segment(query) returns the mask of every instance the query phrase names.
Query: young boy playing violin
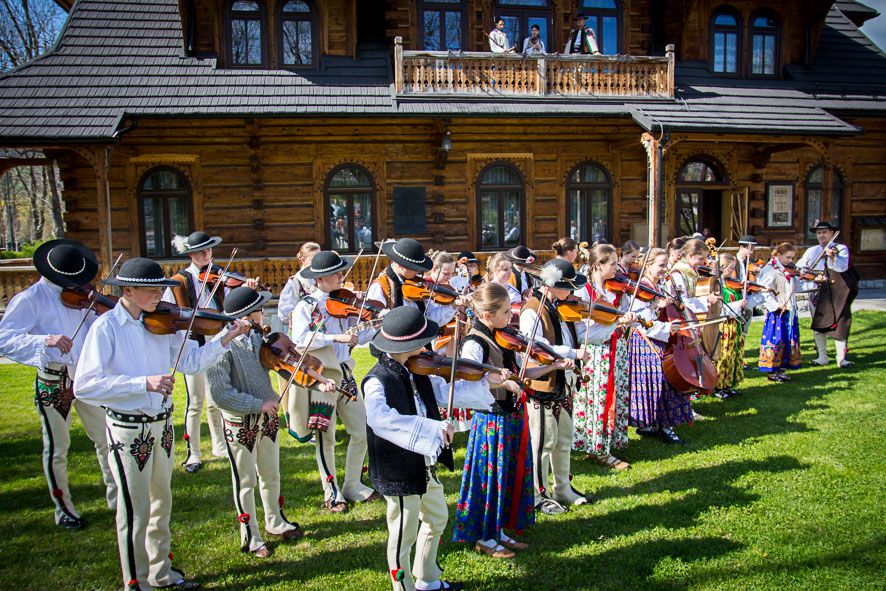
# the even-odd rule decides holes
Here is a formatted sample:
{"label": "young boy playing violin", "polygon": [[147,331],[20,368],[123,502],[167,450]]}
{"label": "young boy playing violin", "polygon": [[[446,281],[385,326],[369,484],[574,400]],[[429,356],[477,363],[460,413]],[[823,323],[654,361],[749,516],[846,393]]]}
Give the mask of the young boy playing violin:
{"label": "young boy playing violin", "polygon": [[116,487],[108,465],[108,452],[104,424],[104,414],[101,410],[75,399],[72,388],[76,365],[82,351],[88,329],[97,317],[95,312],[65,307],[61,298],[64,288],[77,288],[93,280],[99,266],[94,254],[82,244],[68,240],[51,240],[37,248],[33,257],[34,266],[42,276],[40,280],[12,298],[0,322],[0,354],[14,361],[37,369],[34,402],[41,422],[43,441],[43,467],[55,511],[55,524],[68,529],[81,529],[85,522],[74,506],[68,486],[67,463],[72,418],[71,409],[75,408],[88,436],[94,443],[106,488],[106,498],[109,508],[114,509],[116,502]]}
{"label": "young boy playing violin", "polygon": [[122,296],[115,308],[99,317],[90,329],[77,365],[76,396],[85,403],[106,409],[106,428],[112,473],[118,489],[116,524],[124,587],[129,591],[155,587],[200,588],[198,583],[184,579],[183,573],[171,565],[169,521],[172,501],[170,484],[173,462],[172,395],[175,379],[170,370],[175,365],[178,352],[182,351],[178,369],[187,376],[200,373],[219,360],[234,338],[249,331],[251,326],[246,320],[236,319],[222,336],[200,347],[183,332],[161,335],[149,333],[140,320],[143,313],[154,312],[165,288],[178,286],[178,282],[166,279],[160,265],[146,258],[133,258],[122,264],[116,277],[105,280],[102,284],[122,287]]}
{"label": "young boy playing violin", "polygon": [[[313,257],[310,266],[300,272],[304,277],[316,282],[316,289],[298,303],[292,314],[292,339],[300,352],[310,343],[309,352],[333,347],[337,363],[332,369],[341,370],[341,388],[354,395],[354,399],[333,393],[327,395],[310,393],[309,414],[306,428],[314,433],[317,464],[324,493],[324,507],[332,513],[346,512],[348,502],[363,502],[378,499],[380,495],[362,483],[361,478],[367,448],[365,427],[366,419],[364,403],[359,396],[353,373],[355,362],[350,352],[355,345],[367,343],[374,332],[370,326],[356,332],[350,331],[360,322],[356,315],[342,317],[339,312],[330,313],[338,303],[329,299],[329,293],[341,288],[343,275],[355,262],[350,257],[341,257],[333,251],[322,251]],[[341,419],[350,437],[347,453],[343,486],[339,487],[335,462],[335,428],[337,415]],[[289,414],[294,423],[298,414],[294,409]],[[322,327],[314,334],[316,327],[322,322]],[[296,403],[297,399],[293,396],[290,403]],[[298,432],[300,426],[290,427]]]}
{"label": "young boy playing violin", "polygon": [[[388,571],[393,591],[455,590],[464,589],[461,583],[441,581],[442,570],[437,560],[437,550],[449,516],[443,489],[437,474],[437,461],[454,469],[452,451],[449,447],[454,431],[452,425],[440,418],[438,405],[448,405],[451,387],[439,376],[414,374],[407,367],[407,360],[420,353],[437,334],[440,327],[414,307],[399,306],[385,316],[380,330],[371,340],[378,353],[378,361],[364,379],[361,386],[366,406],[366,426],[369,454],[369,472],[373,485],[386,498],[388,535],[387,552]],[[454,406],[489,410],[493,403],[488,384],[502,382],[501,377],[490,373],[486,378],[476,381],[456,380],[452,387]],[[409,565],[413,546],[417,546],[412,569]]]}
{"label": "young boy playing violin", "polygon": [[[262,538],[255,508],[254,490],[258,485],[264,511],[265,530],[270,534],[290,540],[301,536],[298,524],[289,522],[283,513],[283,498],[280,493],[278,396],[271,384],[268,371],[261,365],[260,354],[263,342],[261,333],[243,334],[233,340],[229,351],[225,352],[217,363],[207,370],[210,398],[222,412],[227,451],[231,465],[235,507],[238,515],[242,552],[250,552],[259,558],[267,558],[271,553]],[[225,314],[261,325],[263,318],[262,306],[272,297],[269,291],[258,292],[251,288],[243,286],[232,290],[225,299],[224,308]]]}

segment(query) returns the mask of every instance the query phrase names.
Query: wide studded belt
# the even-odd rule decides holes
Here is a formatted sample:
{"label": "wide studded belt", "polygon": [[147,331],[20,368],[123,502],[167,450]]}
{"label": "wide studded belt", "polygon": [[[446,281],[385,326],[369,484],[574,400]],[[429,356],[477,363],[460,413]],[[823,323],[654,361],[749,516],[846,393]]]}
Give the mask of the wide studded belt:
{"label": "wide studded belt", "polygon": [[164,421],[172,414],[174,408],[169,408],[154,416],[141,413],[125,413],[106,408],[106,414],[113,419],[125,423],[148,423]]}

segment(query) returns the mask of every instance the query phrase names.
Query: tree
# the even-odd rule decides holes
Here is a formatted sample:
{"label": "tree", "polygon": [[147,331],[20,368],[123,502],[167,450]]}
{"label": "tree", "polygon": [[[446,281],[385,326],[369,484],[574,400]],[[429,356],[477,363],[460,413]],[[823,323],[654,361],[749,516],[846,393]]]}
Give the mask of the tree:
{"label": "tree", "polygon": [[[0,224],[6,226],[4,234],[8,244],[17,245],[26,235],[32,242],[44,238],[47,228],[47,218],[52,220],[51,237],[61,237],[64,232],[61,193],[58,186],[58,172],[55,166],[38,167],[18,167],[6,173],[7,177],[0,183],[5,211]],[[0,73],[23,65],[50,50],[58,37],[67,15],[63,9],[53,0],[0,0]],[[39,158],[43,155],[37,150],[5,150],[1,155],[7,157]],[[19,214],[23,211],[27,211],[27,222],[17,229]]]}

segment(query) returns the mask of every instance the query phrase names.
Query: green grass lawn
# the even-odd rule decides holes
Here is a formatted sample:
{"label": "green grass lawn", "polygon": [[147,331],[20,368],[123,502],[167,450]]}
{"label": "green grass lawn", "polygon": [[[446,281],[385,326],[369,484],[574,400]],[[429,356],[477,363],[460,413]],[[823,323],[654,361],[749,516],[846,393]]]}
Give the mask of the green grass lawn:
{"label": "green grass lawn", "polygon": [[[811,368],[812,342],[808,319],[801,323],[805,369],[793,373],[793,383],[770,384],[755,369],[748,369],[741,398],[724,401],[708,398],[693,405],[709,419],[676,429],[688,446],[670,446],[632,436],[630,446],[618,455],[633,466],[618,474],[573,455],[574,484],[579,490],[595,492],[600,502],[556,517],[542,516],[525,538],[532,546],[512,561],[495,561],[451,540],[451,522],[459,486],[460,473],[442,475],[451,517],[439,555],[448,579],[465,581],[470,589],[871,589],[885,589],[886,551],[886,313],[856,313],[850,353],[855,369]],[[172,482],[174,503],[172,518],[174,563],[209,589],[356,589],[363,591],[390,589],[386,573],[384,503],[358,505],[345,515],[333,516],[319,509],[322,497],[311,445],[299,444],[284,434],[280,457],[287,516],[301,524],[307,536],[294,544],[271,543],[275,554],[264,562],[239,552],[239,535],[227,460],[212,460],[195,476],[176,469]],[[106,508],[99,470],[91,443],[75,417],[69,463],[72,496],[89,523],[83,531],[71,532],[56,528],[42,470],[40,427],[33,405],[33,369],[3,364],[0,369],[0,509],[0,589],[120,589],[121,583],[113,513]],[[176,459],[183,461],[183,379],[176,389]],[[745,357],[754,368],[762,323],[753,324]],[[456,437],[456,464],[463,463],[466,433]],[[358,351],[359,376],[370,367],[368,351]],[[203,458],[211,458],[208,432],[203,425]],[[338,463],[341,477],[345,446],[339,445]]]}

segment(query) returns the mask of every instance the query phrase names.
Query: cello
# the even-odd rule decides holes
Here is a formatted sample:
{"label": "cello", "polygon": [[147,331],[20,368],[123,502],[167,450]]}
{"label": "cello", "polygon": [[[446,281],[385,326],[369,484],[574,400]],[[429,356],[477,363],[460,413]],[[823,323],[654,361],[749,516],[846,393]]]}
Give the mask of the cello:
{"label": "cello", "polygon": [[[667,379],[680,393],[687,393],[697,390],[708,390],[716,387],[719,375],[710,355],[702,348],[700,330],[693,327],[679,329],[670,336],[669,343],[662,356],[662,368]],[[668,303],[663,312],[667,321],[693,325],[699,321],[697,317],[684,303],[682,297],[671,276],[670,280],[674,296]]]}
{"label": "cello", "polygon": [[[722,296],[722,290],[719,257],[715,238],[709,238],[706,243],[714,260],[713,267],[707,276],[700,276],[696,284],[695,296],[702,299],[712,293]],[[716,355],[720,342],[720,324],[711,324],[704,327],[701,332],[702,346],[709,355]],[[723,303],[721,299],[708,305],[708,312],[698,314],[698,320],[703,322],[709,319],[719,318],[723,310]]]}

